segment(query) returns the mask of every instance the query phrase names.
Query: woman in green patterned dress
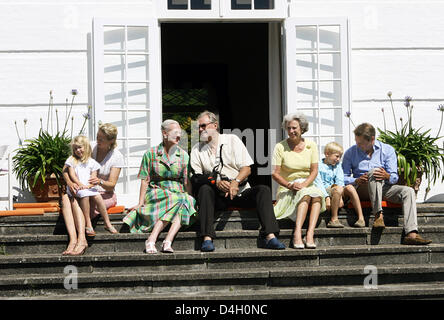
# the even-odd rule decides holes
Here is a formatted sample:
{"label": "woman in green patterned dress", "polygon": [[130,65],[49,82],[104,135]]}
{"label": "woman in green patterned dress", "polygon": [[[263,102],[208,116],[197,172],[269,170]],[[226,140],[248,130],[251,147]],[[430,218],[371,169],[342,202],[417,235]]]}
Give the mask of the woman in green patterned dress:
{"label": "woman in green patterned dress", "polygon": [[177,121],[168,119],[161,124],[163,141],[160,145],[153,147],[144,154],[138,176],[141,180],[139,203],[130,209],[128,214],[123,220],[130,228],[130,233],[141,233],[152,232],[145,243],[146,253],[157,253],[155,243],[161,231],[171,222],[171,226],[163,243],[161,251],[172,253],[173,251],[171,244],[182,225],[189,225],[191,217],[196,214],[195,205],[195,200],[191,195],[191,185],[188,178],[189,155],[178,146],[182,129]]}

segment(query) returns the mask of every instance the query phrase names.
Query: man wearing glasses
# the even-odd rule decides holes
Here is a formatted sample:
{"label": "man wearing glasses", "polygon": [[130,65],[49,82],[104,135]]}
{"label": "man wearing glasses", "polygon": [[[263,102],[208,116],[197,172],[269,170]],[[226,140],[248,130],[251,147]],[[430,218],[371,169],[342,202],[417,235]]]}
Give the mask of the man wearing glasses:
{"label": "man wearing glasses", "polygon": [[214,214],[216,210],[223,210],[231,206],[245,208],[256,207],[261,226],[258,243],[259,247],[270,249],[285,249],[284,245],[275,237],[279,232],[279,227],[274,214],[270,188],[264,185],[250,186],[247,179],[251,172],[250,166],[254,163],[242,141],[235,134],[219,134],[219,121],[215,114],[205,110],[198,117],[200,142],[193,146],[190,158],[190,163],[193,174],[191,179],[199,207],[200,224],[203,240],[201,251],[205,252],[214,251],[215,247],[212,241],[215,237],[214,222]]}

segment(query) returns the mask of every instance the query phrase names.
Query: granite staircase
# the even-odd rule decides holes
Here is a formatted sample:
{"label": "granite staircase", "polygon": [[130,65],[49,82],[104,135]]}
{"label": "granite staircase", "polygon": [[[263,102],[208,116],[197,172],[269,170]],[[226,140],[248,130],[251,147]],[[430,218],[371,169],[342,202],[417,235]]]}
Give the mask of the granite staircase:
{"label": "granite staircase", "polygon": [[[62,216],[57,214],[46,214],[42,216],[0,217],[0,299],[150,299],[214,300],[303,299],[413,299],[444,299],[444,204],[418,204],[418,222],[422,236],[433,241],[432,245],[422,246],[401,245],[403,218],[399,208],[385,214],[386,228],[380,233],[372,229],[373,217],[366,209],[366,228],[352,228],[357,217],[352,210],[340,210],[340,221],[347,226],[343,229],[331,229],[325,228],[330,216],[322,213],[315,233],[317,248],[300,250],[288,248],[278,251],[256,248],[259,224],[254,211],[229,211],[221,213],[215,223],[218,238],[214,240],[216,252],[200,253],[200,240],[197,236],[198,224],[180,231],[173,245],[175,252],[171,254],[158,253],[150,255],[143,253],[146,234],[131,234],[122,222],[123,214],[110,215],[113,224],[121,233],[113,236],[105,231],[101,219],[96,224],[96,237],[89,240],[89,247],[83,256],[61,256],[68,240]],[[279,238],[288,247],[292,235],[293,223],[287,219],[280,222],[281,231]],[[157,243],[158,249],[166,233],[162,233]]]}

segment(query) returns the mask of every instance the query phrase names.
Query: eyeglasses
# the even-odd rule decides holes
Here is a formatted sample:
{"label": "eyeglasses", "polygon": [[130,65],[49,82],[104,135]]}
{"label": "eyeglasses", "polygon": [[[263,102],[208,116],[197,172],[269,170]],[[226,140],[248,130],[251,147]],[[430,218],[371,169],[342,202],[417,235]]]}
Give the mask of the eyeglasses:
{"label": "eyeglasses", "polygon": [[199,128],[206,129],[206,128],[209,124],[213,124],[215,122],[210,122],[208,123],[201,124],[200,123]]}

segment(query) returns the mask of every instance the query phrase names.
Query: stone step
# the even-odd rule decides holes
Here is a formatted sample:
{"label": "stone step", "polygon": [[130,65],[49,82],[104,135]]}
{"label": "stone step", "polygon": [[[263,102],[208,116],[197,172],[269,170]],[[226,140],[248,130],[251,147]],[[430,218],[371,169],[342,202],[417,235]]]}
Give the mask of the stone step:
{"label": "stone step", "polygon": [[[385,220],[388,227],[380,233],[368,228],[325,229],[330,215],[322,213],[315,234],[318,248],[301,250],[289,249],[278,251],[257,249],[257,240],[259,224],[254,210],[221,212],[215,223],[218,236],[215,240],[216,252],[200,253],[200,240],[197,236],[198,223],[179,233],[173,245],[175,254],[143,254],[145,234],[130,234],[122,222],[123,214],[109,215],[113,223],[122,233],[114,236],[105,231],[101,219],[96,223],[97,236],[89,241],[90,246],[84,256],[60,256],[68,241],[62,216],[55,214],[33,217],[0,217],[0,298],[39,299],[141,299],[160,300],[164,299],[211,300],[227,299],[246,300],[270,299],[407,298],[444,298],[444,204],[418,205],[418,221],[421,235],[432,240],[433,244],[426,246],[409,246],[401,245],[403,219],[400,210],[391,209],[386,211]],[[378,290],[364,289],[363,282],[365,277],[364,266],[377,266],[378,276]],[[78,272],[79,289],[67,292],[63,285],[67,266],[74,266]],[[288,247],[294,225],[291,220],[279,221],[281,228],[280,238]],[[355,212],[341,209],[339,219],[348,227],[356,220]],[[367,226],[372,225],[373,217],[368,210],[364,210]],[[166,233],[162,233],[157,244],[159,248]]]}
{"label": "stone step", "polygon": [[139,252],[119,252],[103,254],[92,253],[88,251],[83,256],[62,256],[58,254],[34,254],[6,255],[0,256],[0,276],[12,275],[47,274],[63,274],[66,265],[75,265],[79,273],[151,272],[155,273],[166,271],[198,271],[228,269],[235,271],[240,269],[247,270],[252,268],[295,267],[317,267],[328,266],[340,271],[343,266],[362,265],[379,265],[402,264],[407,265],[444,263],[444,244],[432,244],[427,246],[381,245],[376,246],[360,245],[331,247],[325,248],[299,250],[293,249],[282,250],[250,249],[229,249],[206,253],[191,250],[187,251],[177,251],[172,254],[146,254]]}
{"label": "stone step", "polygon": [[[339,229],[319,228],[315,229],[315,242],[319,248],[326,248],[347,245],[369,245],[392,244],[401,244],[403,233],[402,227],[386,227],[383,231],[378,231],[371,228],[348,228]],[[68,243],[68,235],[22,234],[24,235],[0,235],[0,255],[41,254],[59,254],[65,250]],[[145,247],[145,241],[149,235],[141,234],[122,233],[114,235],[104,231],[98,231],[96,237],[88,239],[89,244],[88,253],[97,254],[119,252],[142,252]],[[237,249],[257,249],[258,230],[232,230],[230,231],[218,231],[214,242],[216,250]],[[202,240],[195,231],[178,232],[173,245],[174,250],[178,252],[189,250],[200,250]],[[435,244],[444,242],[444,226],[426,226],[418,228],[420,233],[424,238],[432,240]],[[288,248],[292,238],[292,229],[282,229],[278,237]],[[156,245],[159,251],[167,232],[162,232]],[[307,231],[303,229],[303,236]]]}
{"label": "stone step", "polygon": [[[67,234],[66,229],[62,215],[52,213],[42,216],[0,217],[0,235],[42,234],[51,234],[58,235]],[[221,212],[215,220],[214,224],[216,231],[225,230],[258,230],[260,226],[255,210],[249,211],[233,211]],[[425,207],[418,211],[418,226],[431,226],[444,225],[444,212],[438,211],[441,207]],[[398,211],[391,209],[385,215],[385,224],[388,226],[403,226],[403,215]],[[341,210],[339,216],[340,222],[347,227],[352,227],[357,220],[357,216],[353,211],[347,210]],[[129,233],[128,227],[122,221],[124,214],[114,214],[109,217],[113,224],[120,232]],[[325,212],[320,215],[317,226],[321,228],[325,227],[330,219],[330,214]],[[288,219],[279,220],[279,225],[281,229],[294,229],[294,222]],[[372,226],[375,217],[367,211],[363,211],[366,222],[366,226]],[[99,232],[105,231],[103,222],[100,217],[95,223],[95,230]],[[186,230],[193,231],[199,231],[199,223],[198,221]]]}
{"label": "stone step", "polygon": [[[2,297],[2,300],[10,299],[31,300],[83,300],[87,299],[102,300],[169,300],[167,312],[174,314],[174,311],[183,306],[183,303],[176,300],[211,300],[215,301],[228,300],[235,300],[250,301],[249,303],[245,302],[237,305],[245,305],[245,304],[258,306],[258,300],[296,300],[359,299],[437,299],[442,300],[444,297],[444,282],[416,283],[411,284],[407,283],[378,285],[377,289],[367,289],[363,285],[331,286],[314,286],[265,289],[245,289],[233,291],[210,291],[154,293],[145,292],[139,293],[132,290],[123,293],[111,294],[99,294],[95,292],[88,294],[77,293],[58,295],[42,293],[36,290],[32,292],[32,296],[16,296]],[[232,315],[226,311],[233,304],[226,301],[221,304],[211,303],[218,306],[214,308],[210,308],[209,314],[215,314]],[[272,315],[275,313],[265,308],[267,315]]]}
{"label": "stone step", "polygon": [[56,296],[66,298],[80,294],[93,298],[98,295],[122,295],[147,294],[154,298],[170,294],[177,295],[182,294],[186,297],[204,293],[232,294],[252,290],[272,290],[279,289],[296,291],[310,286],[313,292],[319,291],[317,287],[336,286],[341,288],[353,286],[357,288],[370,285],[380,287],[391,285],[411,284],[415,283],[423,285],[427,283],[431,287],[444,278],[444,264],[420,264],[416,265],[394,265],[372,266],[375,277],[370,281],[365,282],[369,274],[365,265],[345,266],[339,270],[329,267],[316,267],[298,268],[292,267],[252,268],[248,270],[234,270],[228,269],[197,271],[178,271],[142,272],[102,273],[98,272],[76,274],[74,278],[73,268],[67,269],[65,273],[59,274],[16,276],[18,275],[0,276],[0,298],[11,297]]}

